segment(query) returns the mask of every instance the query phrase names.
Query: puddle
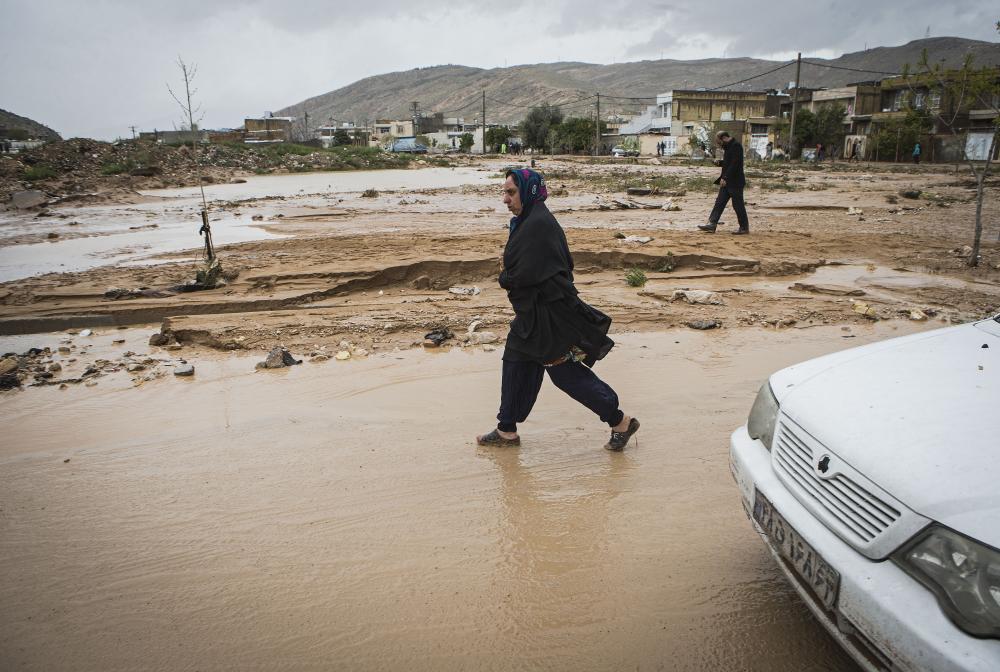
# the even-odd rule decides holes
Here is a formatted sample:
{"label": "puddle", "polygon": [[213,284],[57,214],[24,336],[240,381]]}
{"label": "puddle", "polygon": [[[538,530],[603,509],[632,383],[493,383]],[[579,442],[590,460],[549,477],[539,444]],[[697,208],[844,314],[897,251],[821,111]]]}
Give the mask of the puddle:
{"label": "puddle", "polygon": [[[644,426],[622,455],[602,450],[608,429],[546,382],[518,449],[479,450],[470,439],[494,423],[501,354],[453,350],[432,356],[418,350],[255,372],[261,353],[227,356],[183,353],[197,367],[194,379],[165,378],[134,389],[102,378],[97,388],[39,389],[0,396],[7,432],[0,453],[0,557],[2,561],[0,643],[8,667],[22,669],[330,668],[439,670],[468,668],[605,670],[610,669],[856,669],[784,579],[745,516],[728,468],[728,434],[744,421],[760,381],[776,368],[838,349],[920,328],[858,327],[847,342],[838,326],[794,333],[750,330],[714,333],[615,334],[619,346],[598,368]],[[131,346],[139,330],[100,330],[91,337],[97,355],[117,333]]]}

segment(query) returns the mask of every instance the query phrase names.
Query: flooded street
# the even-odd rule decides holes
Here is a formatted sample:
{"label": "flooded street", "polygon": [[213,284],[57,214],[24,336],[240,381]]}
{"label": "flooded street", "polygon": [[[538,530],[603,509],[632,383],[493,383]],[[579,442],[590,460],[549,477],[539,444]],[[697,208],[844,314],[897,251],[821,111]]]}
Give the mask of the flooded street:
{"label": "flooded street", "polygon": [[[159,189],[141,192],[150,202],[125,205],[89,206],[76,208],[65,219],[37,218],[34,214],[0,213],[0,283],[41,274],[77,272],[111,264],[144,265],[156,263],[161,256],[184,250],[191,250],[190,261],[200,255],[201,191],[196,187],[177,189]],[[357,198],[364,189],[391,190],[445,188],[484,183],[490,179],[491,171],[467,168],[428,168],[421,170],[383,170],[272,176],[249,176],[240,184],[214,184],[205,186],[214,238],[220,245],[282,238],[285,234],[266,230],[262,221],[254,221],[252,215],[223,205],[237,201],[263,201],[251,206],[253,214],[269,218],[292,203],[301,208],[327,207],[349,197],[354,205],[365,205]]]}
{"label": "flooded street", "polygon": [[813,620],[750,526],[728,469],[728,433],[744,422],[759,382],[775,369],[802,359],[920,328],[908,324],[857,329],[849,340],[839,327],[779,331],[743,330],[709,334],[681,331],[618,335],[619,345],[599,370],[643,424],[636,441],[621,455],[602,450],[607,428],[546,382],[519,449],[479,449],[471,438],[492,425],[499,390],[500,352],[395,352],[347,363],[332,362],[254,373],[252,356],[195,355],[198,380],[167,378],[133,389],[126,378],[109,377],[96,388],[45,389],[1,400],[9,432],[0,456],[0,602],[0,645],[6,669],[347,669],[770,670],[854,670],[850,660]]}

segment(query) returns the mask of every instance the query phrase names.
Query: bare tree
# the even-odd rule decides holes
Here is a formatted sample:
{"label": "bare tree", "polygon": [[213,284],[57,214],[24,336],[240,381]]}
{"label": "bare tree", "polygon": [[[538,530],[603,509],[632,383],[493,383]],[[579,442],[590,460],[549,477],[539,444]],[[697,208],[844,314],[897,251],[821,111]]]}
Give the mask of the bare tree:
{"label": "bare tree", "polygon": [[202,223],[199,234],[204,236],[205,254],[205,263],[196,273],[194,284],[189,285],[193,289],[211,289],[217,286],[223,273],[221,265],[215,253],[208,213],[208,208],[199,156],[199,138],[198,125],[204,116],[200,107],[193,104],[192,99],[198,91],[191,87],[197,74],[197,64],[187,64],[179,55],[177,62],[184,82],[184,93],[183,97],[176,94],[167,83],[167,89],[179,106],[184,114],[192,142],[192,156],[202,201],[201,219]]}
{"label": "bare tree", "polygon": [[933,119],[946,128],[954,136],[959,137],[962,123],[972,109],[992,112],[992,127],[984,158],[980,159],[977,152],[969,152],[970,123],[965,122],[965,145],[962,149],[962,156],[972,174],[976,184],[976,207],[973,245],[967,262],[970,267],[978,266],[982,232],[982,209],[985,192],[985,183],[990,171],[1000,132],[1000,71],[996,68],[974,68],[971,54],[967,55],[960,69],[947,71],[938,63],[931,66],[927,51],[923,50],[916,73],[911,73],[908,67],[904,69],[904,74],[914,102],[920,95],[926,99],[926,105]]}

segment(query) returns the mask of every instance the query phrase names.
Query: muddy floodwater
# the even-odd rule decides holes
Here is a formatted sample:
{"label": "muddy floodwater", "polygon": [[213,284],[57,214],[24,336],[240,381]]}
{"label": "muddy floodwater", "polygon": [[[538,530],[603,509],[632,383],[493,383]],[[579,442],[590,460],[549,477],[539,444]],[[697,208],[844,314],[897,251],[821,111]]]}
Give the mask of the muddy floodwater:
{"label": "muddy floodwater", "polygon": [[196,379],[164,378],[134,389],[127,378],[106,377],[97,388],[41,389],[0,399],[5,425],[0,470],[0,668],[12,670],[463,670],[854,670],[854,666],[809,614],[750,526],[728,470],[728,436],[745,418],[761,380],[777,368],[817,355],[927,327],[905,323],[776,331],[749,329],[708,334],[683,330],[618,335],[619,345],[598,370],[620,392],[625,410],[642,419],[642,429],[623,454],[605,452],[606,428],[547,382],[518,449],[479,449],[471,437],[492,427],[499,389],[500,351],[389,352],[359,361],[312,363],[276,371],[254,371],[255,356],[195,355]]}

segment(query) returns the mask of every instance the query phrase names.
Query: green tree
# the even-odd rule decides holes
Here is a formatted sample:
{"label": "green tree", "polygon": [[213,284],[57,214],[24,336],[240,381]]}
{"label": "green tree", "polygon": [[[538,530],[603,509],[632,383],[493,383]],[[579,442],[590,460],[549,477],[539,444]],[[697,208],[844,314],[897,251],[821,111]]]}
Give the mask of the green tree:
{"label": "green tree", "polygon": [[[564,151],[575,153],[592,153],[594,148],[596,129],[594,120],[590,118],[575,117],[567,119],[556,127],[556,144]],[[602,131],[606,131],[606,123],[601,122]]]}
{"label": "green tree", "polygon": [[816,116],[809,109],[799,109],[796,116],[795,123],[794,145],[798,148],[813,146],[818,142],[817,137],[817,121]]}
{"label": "green tree", "polygon": [[536,149],[544,149],[549,143],[550,130],[561,124],[564,117],[559,107],[544,103],[540,106],[531,108],[525,118],[520,125],[520,134],[526,146]]}
{"label": "green tree", "polygon": [[346,145],[351,144],[351,137],[346,131],[342,129],[338,129],[334,134],[333,138],[335,145]]}
{"label": "green tree", "polygon": [[906,157],[910,156],[915,145],[923,135],[929,132],[933,127],[933,121],[927,111],[907,108],[904,116],[892,119],[881,125],[873,136],[876,154],[880,160],[897,160],[901,157]]}
{"label": "green tree", "polygon": [[816,142],[820,142],[828,149],[827,154],[832,157],[832,148],[842,148],[846,134],[844,123],[846,116],[846,108],[839,104],[823,105],[815,116],[815,126]]}
{"label": "green tree", "polygon": [[511,130],[504,126],[497,126],[486,130],[485,139],[486,146],[491,148],[495,151],[499,151],[500,146],[507,143],[511,136]]}
{"label": "green tree", "polygon": [[466,132],[460,136],[459,141],[460,150],[467,153],[475,143],[474,136],[470,133]]}
{"label": "green tree", "polygon": [[[962,67],[956,71],[945,71],[938,62],[933,65],[926,49],[922,54],[915,73],[911,73],[909,66],[905,67],[903,76],[912,90],[927,89],[941,95],[941,104],[930,105],[929,116],[938,126],[948,130],[954,135],[961,135],[960,122],[970,109],[992,111],[991,134],[983,159],[963,152],[964,158],[976,182],[976,208],[972,250],[967,261],[968,265],[974,267],[978,265],[982,233],[982,210],[985,191],[985,181],[990,172],[994,154],[1000,141],[1000,71],[995,67],[975,68],[971,54],[966,56]],[[967,148],[969,131],[966,127],[964,134]],[[1000,21],[996,28],[1000,32]]]}

